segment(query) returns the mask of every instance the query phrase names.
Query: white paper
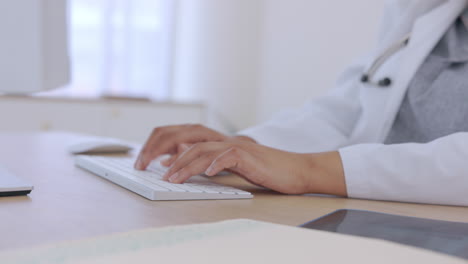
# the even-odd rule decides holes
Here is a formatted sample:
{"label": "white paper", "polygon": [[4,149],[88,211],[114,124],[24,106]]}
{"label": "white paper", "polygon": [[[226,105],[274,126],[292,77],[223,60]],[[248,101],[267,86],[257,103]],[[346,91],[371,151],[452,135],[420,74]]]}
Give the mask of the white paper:
{"label": "white paper", "polygon": [[383,241],[314,230],[285,226],[262,222],[239,219],[209,224],[205,224],[144,230],[80,241],[69,242],[56,245],[16,251],[0,253],[0,263],[17,264],[67,263],[74,264],[119,263],[237,263],[357,263],[446,263],[466,263],[464,260],[424,250]]}

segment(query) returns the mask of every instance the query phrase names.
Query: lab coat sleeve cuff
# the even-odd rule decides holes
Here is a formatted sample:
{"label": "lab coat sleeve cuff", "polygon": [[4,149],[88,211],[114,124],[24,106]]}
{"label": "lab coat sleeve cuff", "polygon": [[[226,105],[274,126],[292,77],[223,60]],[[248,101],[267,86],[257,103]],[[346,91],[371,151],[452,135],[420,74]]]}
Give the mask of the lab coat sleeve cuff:
{"label": "lab coat sleeve cuff", "polygon": [[368,168],[367,164],[362,155],[360,155],[360,151],[356,151],[356,147],[354,146],[352,147],[347,147],[339,149],[343,167],[348,197],[353,198],[368,198],[372,196],[368,176],[369,178],[369,174],[364,173]]}

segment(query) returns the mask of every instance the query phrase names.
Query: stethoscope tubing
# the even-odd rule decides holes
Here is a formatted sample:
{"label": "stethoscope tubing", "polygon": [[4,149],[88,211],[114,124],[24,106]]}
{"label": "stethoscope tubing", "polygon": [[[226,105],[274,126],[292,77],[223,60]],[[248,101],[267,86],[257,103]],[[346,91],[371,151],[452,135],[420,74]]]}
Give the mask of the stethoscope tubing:
{"label": "stethoscope tubing", "polygon": [[375,74],[382,65],[392,56],[400,50],[404,48],[408,44],[410,39],[411,33],[407,33],[403,38],[398,41],[394,43],[386,49],[385,49],[383,53],[374,60],[368,70],[364,72],[361,78],[361,83],[369,83],[381,87],[386,87],[391,85],[392,81],[389,77],[385,77],[376,82],[373,79]]}

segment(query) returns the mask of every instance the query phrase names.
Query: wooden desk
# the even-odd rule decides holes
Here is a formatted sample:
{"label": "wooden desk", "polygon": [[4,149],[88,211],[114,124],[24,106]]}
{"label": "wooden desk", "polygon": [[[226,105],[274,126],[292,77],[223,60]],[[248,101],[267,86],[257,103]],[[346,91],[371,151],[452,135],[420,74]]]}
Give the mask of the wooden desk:
{"label": "wooden desk", "polygon": [[2,133],[0,137],[0,163],[17,175],[33,182],[35,188],[29,196],[0,198],[0,250],[35,245],[144,228],[208,222],[236,218],[247,218],[289,225],[298,225],[341,208],[363,209],[412,216],[455,221],[468,222],[468,208],[357,200],[314,195],[304,196],[290,196],[282,195],[255,187],[234,176],[218,177],[215,181],[252,191],[255,196],[252,200],[198,201],[150,201],[95,175],[74,167],[72,156],[66,152],[66,147],[69,142],[78,139],[78,135],[63,133],[25,134]]}

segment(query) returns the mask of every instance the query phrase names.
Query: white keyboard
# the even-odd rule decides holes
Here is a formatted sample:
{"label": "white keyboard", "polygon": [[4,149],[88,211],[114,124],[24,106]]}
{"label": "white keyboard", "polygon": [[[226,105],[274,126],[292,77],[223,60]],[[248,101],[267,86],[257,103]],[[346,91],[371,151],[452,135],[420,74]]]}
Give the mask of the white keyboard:
{"label": "white keyboard", "polygon": [[183,184],[173,184],[161,179],[167,169],[157,162],[152,162],[146,171],[138,171],[133,168],[134,158],[127,157],[94,156],[88,155],[79,155],[75,157],[75,165],[113,182],[138,194],[151,200],[190,200],[213,199],[244,199],[254,197],[251,193],[212,182],[205,177],[201,176],[195,176],[191,178]]}

